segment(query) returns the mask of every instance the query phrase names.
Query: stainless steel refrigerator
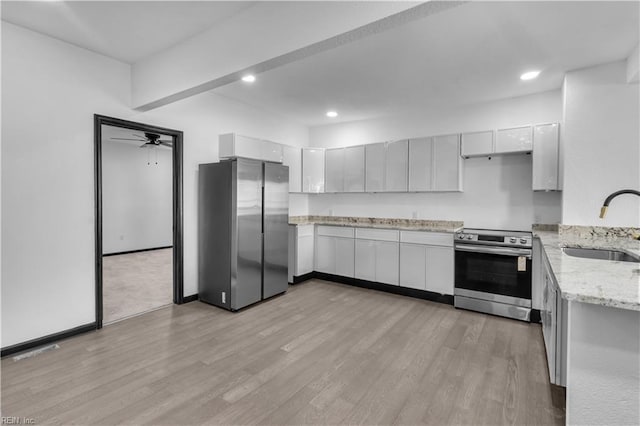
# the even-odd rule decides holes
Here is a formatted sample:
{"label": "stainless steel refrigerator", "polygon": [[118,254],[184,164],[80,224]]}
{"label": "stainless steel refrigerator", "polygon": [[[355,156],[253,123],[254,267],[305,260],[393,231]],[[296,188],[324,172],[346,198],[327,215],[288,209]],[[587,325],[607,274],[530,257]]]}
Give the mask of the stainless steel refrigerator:
{"label": "stainless steel refrigerator", "polygon": [[204,302],[234,311],[281,293],[287,291],[288,244],[288,167],[280,164],[246,159],[234,159],[199,166],[199,187],[198,228],[199,254],[198,297]]}

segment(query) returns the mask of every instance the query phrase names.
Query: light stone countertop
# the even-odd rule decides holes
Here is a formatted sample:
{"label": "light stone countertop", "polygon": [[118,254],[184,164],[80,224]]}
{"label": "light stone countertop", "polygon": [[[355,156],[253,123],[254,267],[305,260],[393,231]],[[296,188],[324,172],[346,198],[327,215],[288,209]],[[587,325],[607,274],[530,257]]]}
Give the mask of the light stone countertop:
{"label": "light stone countertop", "polygon": [[562,298],[572,301],[576,301],[630,310],[640,311],[640,263],[581,258],[568,255],[562,251],[562,247],[570,247],[612,249],[640,255],[640,241],[631,238],[632,231],[618,232],[607,232],[606,228],[561,226],[559,231],[542,231],[534,230],[534,235],[540,238],[550,264],[559,286]]}
{"label": "light stone countertop", "polygon": [[356,217],[327,216],[291,216],[289,219],[289,225],[304,225],[311,224],[365,228],[388,229],[423,231],[453,233],[463,228],[463,221],[457,221],[430,220],[414,219],[380,218]]}

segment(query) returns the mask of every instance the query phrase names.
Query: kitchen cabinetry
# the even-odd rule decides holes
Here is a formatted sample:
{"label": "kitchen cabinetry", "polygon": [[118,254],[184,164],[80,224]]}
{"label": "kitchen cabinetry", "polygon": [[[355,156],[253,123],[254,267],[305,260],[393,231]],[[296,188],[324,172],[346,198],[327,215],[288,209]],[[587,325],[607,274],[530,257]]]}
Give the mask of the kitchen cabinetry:
{"label": "kitchen cabinetry", "polygon": [[501,129],[497,131],[494,149],[495,154],[526,152],[530,152],[532,149],[532,130],[531,126],[520,127],[505,129]]}
{"label": "kitchen cabinetry", "polygon": [[356,228],[355,253],[355,278],[371,281],[394,285],[398,285],[399,279],[399,231],[395,230],[388,230]]}
{"label": "kitchen cabinetry", "polygon": [[441,294],[453,295],[454,265],[453,234],[431,232],[409,231],[400,231],[400,255],[399,282],[400,286],[429,291]]}
{"label": "kitchen cabinetry", "polygon": [[480,132],[475,132],[463,133],[461,139],[461,155],[464,157],[482,156],[491,155],[494,151],[494,131],[482,131]]}
{"label": "kitchen cabinetry", "polygon": [[283,152],[282,145],[274,142],[259,139],[240,135],[233,133],[219,135],[219,158],[245,158],[275,162],[281,163],[283,160]]}
{"label": "kitchen cabinetry", "polygon": [[338,148],[336,149],[327,149],[325,152],[325,192],[343,192],[344,188],[344,148]]}
{"label": "kitchen cabinetry", "polygon": [[460,155],[460,136],[457,134],[451,135],[437,136],[433,138],[433,180],[432,191],[462,191],[462,159]]}
{"label": "kitchen cabinetry", "polygon": [[354,228],[326,226],[322,225],[317,227],[315,262],[315,271],[347,277],[354,277],[354,266],[355,262],[354,255],[355,247],[354,232]]}
{"label": "kitchen cabinetry", "polygon": [[541,316],[543,336],[545,345],[549,374],[551,383],[561,386],[566,386],[567,328],[567,318],[568,308],[566,299],[561,298],[561,294],[556,280],[550,265],[544,253],[542,253],[543,267],[543,283]]}
{"label": "kitchen cabinetry", "polygon": [[283,165],[289,166],[289,192],[297,193],[302,192],[302,154],[300,148],[288,146],[284,145],[283,148]]}
{"label": "kitchen cabinetry", "polygon": [[532,186],[534,191],[542,190],[547,191],[551,191],[560,190],[559,173],[559,127],[558,123],[552,123],[533,126],[533,149]]}
{"label": "kitchen cabinetry", "polygon": [[354,146],[350,147],[344,148],[344,192],[364,192],[365,178],[365,146]]}
{"label": "kitchen cabinetry", "polygon": [[429,191],[432,189],[433,159],[433,137],[424,137],[409,140],[409,173],[408,190],[417,192],[420,191]]}
{"label": "kitchen cabinetry", "polygon": [[392,142],[371,144],[365,146],[365,190],[368,192],[406,192],[408,188],[408,140],[401,140]]}
{"label": "kitchen cabinetry", "polygon": [[324,192],[325,174],[325,150],[317,148],[304,148],[302,151],[302,192],[309,193],[320,193]]}
{"label": "kitchen cabinetry", "polygon": [[462,191],[462,159],[460,155],[460,135],[450,135],[413,139],[409,140],[409,178],[408,187],[409,191]]}
{"label": "kitchen cabinetry", "polygon": [[328,149],[325,152],[325,192],[363,192],[365,183],[364,173],[365,165],[365,150],[364,146],[357,146],[353,147]]}
{"label": "kitchen cabinetry", "polygon": [[294,278],[313,272],[314,268],[314,224],[306,225],[289,225],[289,282],[293,282]]}
{"label": "kitchen cabinetry", "polygon": [[408,176],[408,140],[399,140],[401,141],[388,142],[386,145],[385,172],[385,180],[384,191],[391,192],[407,192]]}
{"label": "kitchen cabinetry", "polygon": [[385,158],[385,153],[386,149],[384,143],[377,143],[373,144],[365,145],[365,192],[379,192],[384,190]]}

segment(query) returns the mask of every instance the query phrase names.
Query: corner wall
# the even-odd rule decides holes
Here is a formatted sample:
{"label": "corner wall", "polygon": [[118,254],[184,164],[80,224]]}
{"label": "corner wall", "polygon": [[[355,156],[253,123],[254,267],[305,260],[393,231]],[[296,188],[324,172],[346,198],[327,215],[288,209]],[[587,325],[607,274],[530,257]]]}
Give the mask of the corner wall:
{"label": "corner wall", "polygon": [[[531,155],[517,155],[495,156],[490,160],[486,158],[473,158],[464,160],[464,193],[334,194],[309,195],[309,214],[320,215],[387,217],[451,220],[463,220],[466,227],[530,230],[532,223],[558,223],[560,219],[561,192],[532,192],[532,164]],[[471,105],[454,110],[436,110],[410,116],[386,118],[315,127],[310,129],[310,145],[326,148],[363,144],[414,137],[513,127],[520,125],[562,121],[562,93],[558,90],[482,104]]]}
{"label": "corner wall", "polygon": [[570,225],[640,227],[640,197],[625,194],[613,200],[607,216],[604,220],[599,219],[600,207],[608,194],[621,189],[640,189],[640,87],[637,83],[629,85],[626,80],[627,65],[625,60],[567,73],[564,84],[564,103],[563,154],[564,162],[563,183],[564,187],[562,223]]}
{"label": "corner wall", "polygon": [[[260,137],[295,146],[307,146],[309,129],[274,114],[209,93],[204,94],[143,114],[130,109],[130,69],[129,65],[2,21],[2,249],[2,336],[1,347],[5,347],[95,322],[94,273],[95,249],[93,114],[100,114],[184,131],[184,296],[197,293],[197,164],[218,161],[217,139],[219,133],[234,132]],[[297,208],[306,214],[306,196],[301,196]]]}

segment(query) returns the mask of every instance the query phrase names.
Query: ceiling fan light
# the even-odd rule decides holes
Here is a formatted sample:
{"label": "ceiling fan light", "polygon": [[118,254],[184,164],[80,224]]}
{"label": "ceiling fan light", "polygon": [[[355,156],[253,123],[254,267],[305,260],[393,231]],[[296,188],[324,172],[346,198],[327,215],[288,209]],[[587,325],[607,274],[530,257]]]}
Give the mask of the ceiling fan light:
{"label": "ceiling fan light", "polygon": [[254,75],[249,74],[242,77],[242,81],[249,83],[251,83],[255,82],[256,79]]}

